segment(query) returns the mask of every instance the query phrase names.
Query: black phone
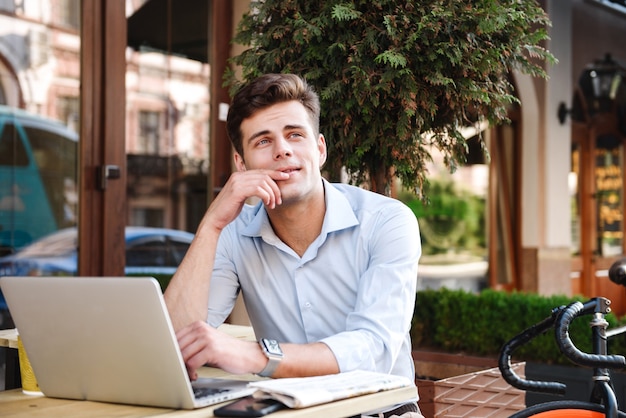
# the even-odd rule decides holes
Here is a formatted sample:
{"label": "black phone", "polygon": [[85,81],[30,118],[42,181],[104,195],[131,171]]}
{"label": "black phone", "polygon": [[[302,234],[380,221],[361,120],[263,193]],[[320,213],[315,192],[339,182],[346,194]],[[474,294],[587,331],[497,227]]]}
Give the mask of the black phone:
{"label": "black phone", "polygon": [[278,401],[271,399],[257,399],[250,395],[223,406],[216,408],[213,412],[214,415],[220,417],[261,417],[281,409],[285,408],[285,405]]}

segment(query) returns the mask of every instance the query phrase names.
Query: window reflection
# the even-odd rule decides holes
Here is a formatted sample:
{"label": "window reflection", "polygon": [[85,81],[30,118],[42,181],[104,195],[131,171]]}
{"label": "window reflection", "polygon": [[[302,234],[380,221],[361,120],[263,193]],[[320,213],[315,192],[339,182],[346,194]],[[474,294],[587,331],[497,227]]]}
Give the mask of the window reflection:
{"label": "window reflection", "polygon": [[57,122],[26,112],[22,112],[6,107],[0,107],[0,178],[0,245],[3,253],[11,253],[17,251],[29,243],[61,228],[76,225],[77,217],[76,163],[77,137],[74,132]]}
{"label": "window reflection", "polygon": [[[163,50],[141,46],[150,42],[142,42],[137,38],[136,49],[127,49],[126,98],[126,126],[128,135],[126,139],[128,196],[127,205],[127,225],[163,227],[180,230],[195,231],[207,206],[208,165],[209,155],[209,87],[210,73],[208,63],[188,58],[177,53],[168,54]],[[143,14],[142,10],[150,15],[163,20],[173,19],[159,3],[150,2],[131,11],[129,15],[129,22]],[[144,26],[130,25],[136,35],[148,36],[155,33]],[[159,36],[165,34],[157,31]]]}
{"label": "window reflection", "polygon": [[139,126],[138,147],[138,151],[145,154],[159,154],[160,148],[159,144],[160,142],[160,137],[162,130],[160,120],[160,115],[158,112],[148,111],[139,111]]}
{"label": "window reflection", "polygon": [[80,118],[79,98],[74,96],[61,96],[57,98],[57,112],[59,119],[65,123],[69,128],[76,132],[79,132]]}
{"label": "window reflection", "polygon": [[[41,237],[52,237],[67,227],[76,235],[78,198],[77,181],[77,134],[80,130],[81,52],[81,0],[44,0],[37,1],[0,2],[0,103],[7,106],[0,114],[0,256],[18,252]],[[126,52],[126,102],[120,102],[126,111],[124,143],[127,155],[126,174],[128,180],[125,213],[115,213],[129,225],[166,227],[171,230],[195,231],[206,208],[209,146],[209,66],[205,59],[198,60],[183,56],[128,48]],[[139,274],[171,276],[190,240],[189,235],[179,246],[169,242],[168,271],[141,270]],[[208,17],[205,1],[199,0],[204,12],[193,11],[205,25],[200,31],[206,37]],[[146,2],[142,0],[125,0],[128,18]],[[74,274],[76,267],[75,257],[68,261],[62,274]],[[52,271],[47,263],[45,268],[27,269],[29,275]],[[6,306],[0,293],[0,328]],[[165,25],[157,25],[157,34],[165,33]],[[93,143],[92,138],[86,138],[85,148]],[[206,59],[206,45],[199,47]],[[94,153],[100,152],[99,144],[95,144]],[[185,28],[191,23],[179,19]]]}
{"label": "window reflection", "polygon": [[66,26],[73,29],[80,29],[80,0],[59,0],[58,5],[58,18],[59,24]]}
{"label": "window reflection", "polygon": [[15,253],[34,241],[67,227],[75,227],[77,223],[78,190],[77,173],[80,79],[80,0],[40,1],[38,2],[0,2],[0,124],[0,255]]}

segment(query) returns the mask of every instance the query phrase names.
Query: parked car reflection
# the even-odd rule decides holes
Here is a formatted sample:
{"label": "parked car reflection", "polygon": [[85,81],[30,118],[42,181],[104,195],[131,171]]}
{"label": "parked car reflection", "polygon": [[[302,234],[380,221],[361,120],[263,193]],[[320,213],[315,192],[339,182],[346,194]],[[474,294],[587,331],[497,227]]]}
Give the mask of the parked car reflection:
{"label": "parked car reflection", "polygon": [[[169,280],[182,260],[194,236],[192,233],[172,229],[128,226],[125,231],[126,251],[126,258],[125,275],[130,276],[149,276],[157,278],[163,287]],[[51,276],[56,275],[71,276],[77,274],[77,229],[73,227],[60,230],[48,235],[26,247],[14,254],[0,258],[0,276]],[[0,290],[0,327],[6,324],[10,317],[5,299]]]}

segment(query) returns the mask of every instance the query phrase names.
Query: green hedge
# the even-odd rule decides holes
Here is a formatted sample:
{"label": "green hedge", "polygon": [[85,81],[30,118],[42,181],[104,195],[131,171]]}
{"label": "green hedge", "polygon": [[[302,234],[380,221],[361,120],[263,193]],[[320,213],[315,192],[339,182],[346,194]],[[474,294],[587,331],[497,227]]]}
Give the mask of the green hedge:
{"label": "green hedge", "polygon": [[152,277],[156,279],[158,281],[162,291],[164,292],[168,285],[172,277],[172,275],[162,274],[129,274],[128,277]]}
{"label": "green hedge", "polygon": [[[563,296],[553,296],[549,297],[516,292],[508,293],[491,290],[486,290],[478,294],[460,290],[444,289],[418,291],[411,333],[414,348],[481,356],[498,356],[502,345],[523,330],[550,316],[552,309],[583,298],[571,298]],[[514,360],[570,365],[570,361],[562,356],[554,340],[554,332],[550,330],[514,352]],[[582,351],[591,352],[589,320],[591,316],[576,319],[570,329],[571,338]],[[620,336],[610,340],[609,349],[612,354],[626,354],[626,337]],[[610,327],[619,326],[622,322],[610,313],[607,317]]]}

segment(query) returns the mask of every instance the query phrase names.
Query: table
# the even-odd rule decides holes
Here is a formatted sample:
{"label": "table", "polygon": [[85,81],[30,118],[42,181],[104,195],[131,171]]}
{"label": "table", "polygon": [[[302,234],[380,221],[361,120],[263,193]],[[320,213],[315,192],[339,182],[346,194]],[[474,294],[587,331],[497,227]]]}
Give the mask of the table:
{"label": "table", "polygon": [[[24,418],[39,417],[60,418],[97,417],[160,417],[173,418],[214,417],[212,411],[221,404],[193,410],[178,410],[106,403],[48,398],[44,396],[34,396],[24,395],[20,388],[7,391],[0,392],[0,409],[2,417]],[[296,410],[282,410],[274,413],[270,416],[277,418],[340,418],[350,416],[387,405],[404,402],[415,397],[417,392],[415,388],[405,388],[386,391]]]}
{"label": "table", "polygon": [[[224,404],[220,404],[193,410],[180,410],[96,402],[49,398],[44,396],[24,395],[20,388],[0,392],[0,416],[5,417],[23,418],[40,417],[52,418],[59,417],[67,418],[90,417],[157,417],[175,418],[214,417],[212,410]],[[417,387],[408,387],[380,392],[301,409],[283,410],[270,414],[274,418],[341,418],[415,399],[417,395]],[[256,340],[251,327],[226,324],[219,328],[238,338]],[[259,379],[253,375],[231,375],[221,370],[206,367],[199,370],[199,375],[203,377],[219,377],[249,380]],[[13,330],[1,330],[0,335],[0,347],[17,348],[17,332]],[[15,353],[17,358],[17,350],[8,350]]]}

